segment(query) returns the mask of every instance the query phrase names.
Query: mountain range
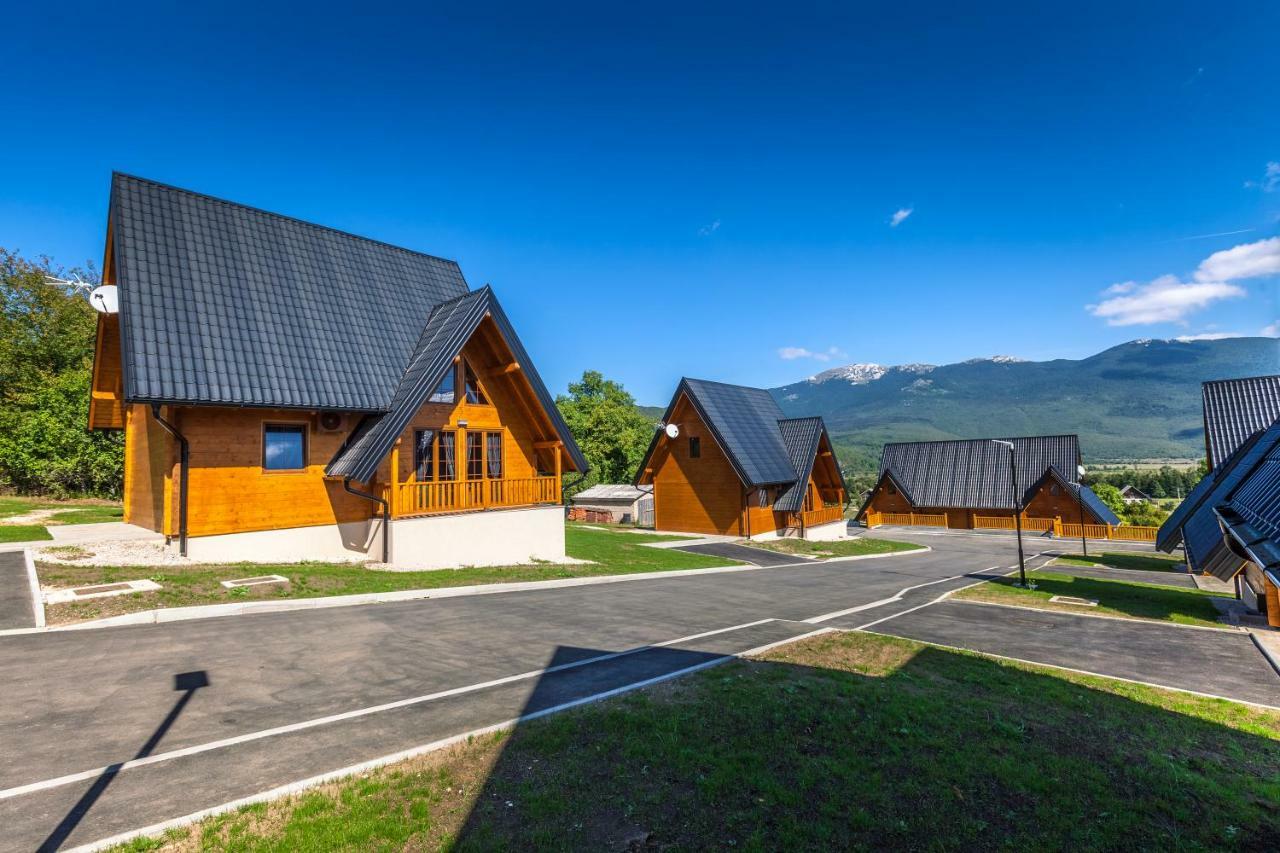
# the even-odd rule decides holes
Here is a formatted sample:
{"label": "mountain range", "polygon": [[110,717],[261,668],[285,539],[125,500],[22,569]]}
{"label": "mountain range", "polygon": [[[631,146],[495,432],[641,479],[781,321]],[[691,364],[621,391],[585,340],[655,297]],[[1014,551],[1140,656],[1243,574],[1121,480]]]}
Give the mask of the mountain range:
{"label": "mountain range", "polygon": [[1085,462],[1192,461],[1204,456],[1200,385],[1205,380],[1280,373],[1280,339],[1251,337],[1214,340],[1143,339],[1122,344],[1080,360],[1026,361],[1005,355],[946,365],[910,364],[896,365],[854,364],[823,371],[802,381],[770,390],[788,416],[822,415],[847,473],[875,468],[884,442],[1024,435],[1074,433],[1080,436]]}

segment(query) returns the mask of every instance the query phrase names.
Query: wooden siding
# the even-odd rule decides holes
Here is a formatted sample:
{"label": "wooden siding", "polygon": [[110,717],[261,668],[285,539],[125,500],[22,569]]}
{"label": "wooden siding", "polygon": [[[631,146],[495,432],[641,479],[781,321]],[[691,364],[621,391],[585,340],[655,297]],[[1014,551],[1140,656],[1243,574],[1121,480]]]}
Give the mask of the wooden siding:
{"label": "wooden siding", "polygon": [[99,315],[96,335],[89,412],[89,429],[124,429],[126,425],[123,399],[121,346],[118,315]]}
{"label": "wooden siding", "polygon": [[[963,507],[914,507],[899,493],[890,493],[888,482],[878,486],[869,505],[871,511],[888,514],[897,514],[913,512],[921,514],[945,514],[948,527],[955,529],[973,529],[975,515],[987,518],[1013,518],[1013,511],[996,509],[975,509]],[[1047,481],[1033,496],[1024,509],[1024,518],[1053,520],[1056,516],[1066,523],[1078,523],[1080,518],[1080,504],[1069,490],[1057,487],[1058,493],[1054,494],[1055,482]],[[1103,523],[1085,506],[1084,517],[1086,524]]]}
{"label": "wooden siding", "polygon": [[176,459],[171,439],[157,424],[146,406],[134,405],[126,408],[123,510],[123,521],[159,532],[168,532],[165,524],[168,484]]}
{"label": "wooden siding", "polygon": [[[679,425],[680,434],[674,441],[662,435],[651,461],[652,473],[644,479],[653,481],[655,528],[661,530],[712,534],[743,535],[744,488],[734,469],[708,428],[702,423],[688,399],[682,396],[673,410],[671,421]],[[700,439],[700,457],[695,459],[689,457],[689,440],[692,436]]]}

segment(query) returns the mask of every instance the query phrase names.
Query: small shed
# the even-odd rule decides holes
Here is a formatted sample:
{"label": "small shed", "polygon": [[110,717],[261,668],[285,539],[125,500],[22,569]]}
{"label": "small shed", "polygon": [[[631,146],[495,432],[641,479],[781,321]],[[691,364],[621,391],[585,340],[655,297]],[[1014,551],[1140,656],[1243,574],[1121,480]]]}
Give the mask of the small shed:
{"label": "small shed", "polygon": [[631,524],[638,523],[645,514],[645,503],[652,507],[652,491],[625,484],[597,484],[571,497],[570,519]]}
{"label": "small shed", "polygon": [[1132,485],[1126,485],[1120,490],[1121,496],[1126,504],[1147,503],[1152,503],[1151,497],[1144,492]]}

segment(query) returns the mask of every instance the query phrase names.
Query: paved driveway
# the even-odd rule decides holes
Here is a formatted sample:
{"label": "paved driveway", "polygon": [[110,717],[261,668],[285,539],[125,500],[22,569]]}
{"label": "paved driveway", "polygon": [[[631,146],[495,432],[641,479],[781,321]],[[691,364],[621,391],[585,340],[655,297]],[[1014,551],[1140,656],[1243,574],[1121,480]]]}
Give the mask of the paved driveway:
{"label": "paved driveway", "polygon": [[19,552],[0,552],[0,630],[33,627],[35,622],[30,583],[26,567],[25,554]]}
{"label": "paved driveway", "polygon": [[777,553],[766,549],[729,542],[716,542],[674,547],[674,549],[736,561],[758,566],[779,566],[795,564],[804,560],[795,556]]}

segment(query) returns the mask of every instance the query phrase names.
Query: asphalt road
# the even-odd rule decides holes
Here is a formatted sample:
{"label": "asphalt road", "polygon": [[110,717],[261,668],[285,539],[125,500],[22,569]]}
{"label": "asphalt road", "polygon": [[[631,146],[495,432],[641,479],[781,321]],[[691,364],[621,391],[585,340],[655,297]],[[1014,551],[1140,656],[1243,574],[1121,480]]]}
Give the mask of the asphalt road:
{"label": "asphalt road", "polygon": [[35,621],[31,599],[30,586],[24,554],[20,551],[0,553],[0,629],[29,628],[34,627]]}
{"label": "asphalt road", "polygon": [[[868,560],[812,562],[787,567],[467,597],[0,638],[0,732],[0,850],[52,849],[91,842],[471,731],[687,670],[829,626],[878,630],[932,609],[936,596],[974,581],[964,574],[1008,569],[1017,558],[1010,541],[989,537],[918,537],[935,551]],[[1195,636],[1169,638],[1199,646],[1211,632],[1185,631]],[[1003,616],[991,622],[996,631],[1009,622]],[[1090,645],[1089,631],[1074,641]]]}

